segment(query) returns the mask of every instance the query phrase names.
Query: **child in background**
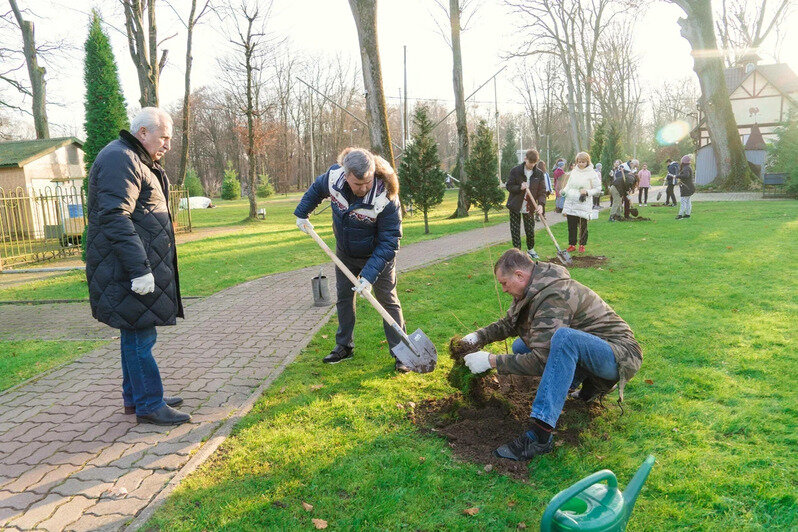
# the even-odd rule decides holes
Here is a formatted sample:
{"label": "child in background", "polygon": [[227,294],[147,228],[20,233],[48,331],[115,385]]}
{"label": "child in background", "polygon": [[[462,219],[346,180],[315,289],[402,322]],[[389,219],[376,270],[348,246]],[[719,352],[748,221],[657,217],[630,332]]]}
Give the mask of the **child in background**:
{"label": "child in background", "polygon": [[675,161],[669,158],[666,163],[667,165],[666,188],[666,197],[665,206],[676,206],[676,199],[674,191],[676,180],[676,174],[678,174],[679,168],[679,164]]}
{"label": "child in background", "polygon": [[695,190],[694,178],[692,169],[690,165],[691,159],[691,155],[686,155],[682,157],[679,172],[676,176],[679,183],[681,196],[679,213],[676,218],[677,220],[684,219],[689,219],[691,215],[691,200]]}
{"label": "child in background", "polygon": [[553,184],[555,195],[555,212],[561,213],[562,211],[560,196],[559,192],[562,187],[562,180],[565,174],[565,160],[561,159],[556,160],[555,168],[552,174],[553,180]]}
{"label": "child in background", "polygon": [[579,249],[580,254],[585,252],[588,236],[587,221],[598,217],[598,213],[593,210],[591,198],[601,193],[601,182],[592,166],[589,154],[585,152],[577,153],[575,166],[569,174],[567,183],[561,190],[561,195],[564,199],[563,213],[567,216],[569,245],[567,252],[575,251],[578,237]]}
{"label": "child in background", "polygon": [[[602,164],[603,163],[599,162],[595,164],[595,170],[596,174],[600,184],[602,181]],[[601,194],[593,196],[593,209],[600,210],[600,202]]]}
{"label": "child in background", "polygon": [[647,202],[650,185],[651,174],[647,167],[647,164],[644,163],[641,170],[638,173],[639,184],[638,199],[638,206],[647,206]]}

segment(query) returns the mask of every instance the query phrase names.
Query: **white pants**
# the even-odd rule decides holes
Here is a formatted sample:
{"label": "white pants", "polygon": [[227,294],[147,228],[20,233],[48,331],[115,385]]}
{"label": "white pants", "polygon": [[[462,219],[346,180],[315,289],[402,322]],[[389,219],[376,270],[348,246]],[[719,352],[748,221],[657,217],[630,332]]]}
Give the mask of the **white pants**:
{"label": "white pants", "polygon": [[680,205],[679,216],[689,216],[691,213],[691,202],[692,196],[682,196],[680,199]]}

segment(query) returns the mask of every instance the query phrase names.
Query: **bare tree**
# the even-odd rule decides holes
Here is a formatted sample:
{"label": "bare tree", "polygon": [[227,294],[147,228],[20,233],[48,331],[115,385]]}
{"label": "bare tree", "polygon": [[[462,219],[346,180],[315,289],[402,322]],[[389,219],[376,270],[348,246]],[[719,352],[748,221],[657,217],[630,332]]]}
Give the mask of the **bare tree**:
{"label": "bare tree", "polygon": [[376,0],[348,0],[353,14],[358,34],[361,54],[363,79],[366,92],[366,111],[372,150],[381,155],[394,166],[394,157],[389,132],[379,53],[376,22]]}
{"label": "bare tree", "polygon": [[716,30],[725,54],[727,66],[731,67],[739,64],[745,57],[757,52],[772,32],[777,32],[784,22],[790,9],[795,3],[788,0],[778,0],[769,4],[769,0],[761,0],[761,2],[751,2],[747,0],[721,0],[717,13]]}
{"label": "bare tree", "polygon": [[[197,0],[191,0],[191,6],[188,19],[184,24],[187,30],[186,63],[184,81],[185,79],[185,87],[182,111],[182,139],[180,155],[180,165],[176,181],[178,185],[182,185],[185,179],[188,166],[188,161],[191,126],[190,128],[191,112],[191,104],[190,100],[191,90],[191,70],[193,61],[192,48],[194,29],[199,20],[207,13],[211,11],[212,7],[211,0],[204,0],[198,13],[197,8]],[[179,13],[173,9],[180,19]]]}
{"label": "bare tree", "polygon": [[[141,95],[140,100],[141,107],[158,106],[159,98],[158,93],[160,75],[165,65],[169,50],[162,50],[160,61],[158,58],[158,48],[161,43],[158,42],[155,6],[157,0],[121,0],[125,17],[125,25],[130,54],[137,71]],[[145,21],[145,1],[147,21]]]}
{"label": "bare tree", "polygon": [[722,188],[731,189],[748,188],[755,177],[747,162],[726,86],[722,53],[718,50],[714,27],[710,0],[670,0],[684,11],[687,17],[679,19],[681,34],[691,45],[695,71],[699,80],[702,96],[699,102],[705,114],[710,137],[718,166],[719,184]]}
{"label": "bare tree", "polygon": [[[8,0],[22,34],[23,42],[23,50],[28,70],[31,86],[29,93],[32,99],[32,111],[37,139],[44,139],[49,138],[49,127],[46,109],[46,93],[45,68],[39,65],[34,33],[34,23],[28,20],[24,20],[17,4],[16,0]],[[21,85],[16,85],[19,90]]]}

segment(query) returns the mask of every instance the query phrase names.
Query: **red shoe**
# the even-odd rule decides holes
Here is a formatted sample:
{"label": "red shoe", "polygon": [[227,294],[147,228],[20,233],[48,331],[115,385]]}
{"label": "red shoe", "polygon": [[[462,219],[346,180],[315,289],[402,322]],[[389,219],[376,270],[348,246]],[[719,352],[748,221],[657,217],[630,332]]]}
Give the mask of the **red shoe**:
{"label": "red shoe", "polygon": [[580,245],[578,250],[580,253],[584,253],[585,251],[585,247],[584,245]]}
{"label": "red shoe", "polygon": [[566,250],[568,253],[576,251],[577,248],[573,245],[570,245]]}

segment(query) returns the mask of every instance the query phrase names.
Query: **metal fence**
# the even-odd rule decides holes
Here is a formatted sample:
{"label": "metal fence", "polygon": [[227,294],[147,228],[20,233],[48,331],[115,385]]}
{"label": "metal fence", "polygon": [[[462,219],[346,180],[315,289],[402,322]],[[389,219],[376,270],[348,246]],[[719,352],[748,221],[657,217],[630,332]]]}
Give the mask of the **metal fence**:
{"label": "metal fence", "polygon": [[[81,187],[46,187],[40,191],[28,191],[20,187],[10,191],[0,188],[0,270],[8,267],[34,263],[81,254],[82,234],[88,220],[84,211],[86,196]],[[191,232],[192,228],[188,194],[185,188],[171,187],[169,200],[175,233]]]}

